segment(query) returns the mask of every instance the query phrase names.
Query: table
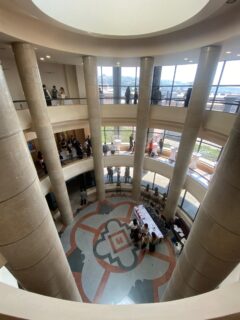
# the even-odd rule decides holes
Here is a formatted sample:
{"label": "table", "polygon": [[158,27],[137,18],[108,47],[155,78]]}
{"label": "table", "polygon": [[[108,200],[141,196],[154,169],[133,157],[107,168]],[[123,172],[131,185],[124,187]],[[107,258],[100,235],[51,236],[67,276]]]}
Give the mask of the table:
{"label": "table", "polygon": [[146,223],[148,224],[148,226],[150,234],[153,232],[155,232],[155,233],[158,238],[162,238],[164,237],[162,233],[159,229],[158,227],[153,220],[148,212],[143,205],[139,205],[134,207],[134,214],[140,225],[142,225]]}
{"label": "table", "polygon": [[186,241],[185,234],[184,236],[183,230],[176,225],[174,224],[172,228],[171,228],[173,233],[177,240],[177,241],[181,246],[181,248],[180,253],[181,253],[184,247],[184,245]]}

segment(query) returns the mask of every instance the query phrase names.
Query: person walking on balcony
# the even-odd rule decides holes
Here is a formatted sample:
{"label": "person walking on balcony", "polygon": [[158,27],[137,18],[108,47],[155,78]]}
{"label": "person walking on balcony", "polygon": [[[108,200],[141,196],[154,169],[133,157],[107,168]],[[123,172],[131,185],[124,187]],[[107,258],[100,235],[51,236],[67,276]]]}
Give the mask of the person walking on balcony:
{"label": "person walking on balcony", "polygon": [[125,96],[126,104],[129,104],[130,102],[130,98],[131,94],[130,87],[128,86],[125,92]]}
{"label": "person walking on balcony", "polygon": [[139,97],[138,93],[137,88],[135,88],[134,97],[134,104],[137,104],[138,102],[138,97]]}
{"label": "person walking on balcony", "polygon": [[45,84],[43,84],[43,90],[47,106],[52,106],[51,97],[50,93],[49,93],[48,89],[47,89]]}

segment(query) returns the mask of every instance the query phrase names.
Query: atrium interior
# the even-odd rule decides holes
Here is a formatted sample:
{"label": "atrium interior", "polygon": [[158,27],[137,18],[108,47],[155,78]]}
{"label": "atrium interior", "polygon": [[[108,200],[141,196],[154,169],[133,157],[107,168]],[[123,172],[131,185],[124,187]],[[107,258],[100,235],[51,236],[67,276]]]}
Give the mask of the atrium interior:
{"label": "atrium interior", "polygon": [[70,0],[66,3],[62,0],[0,0],[0,297],[0,319],[99,319],[104,312],[104,319],[186,319],[240,319],[240,214],[240,0],[170,0],[138,0],[115,2],[108,0]]}

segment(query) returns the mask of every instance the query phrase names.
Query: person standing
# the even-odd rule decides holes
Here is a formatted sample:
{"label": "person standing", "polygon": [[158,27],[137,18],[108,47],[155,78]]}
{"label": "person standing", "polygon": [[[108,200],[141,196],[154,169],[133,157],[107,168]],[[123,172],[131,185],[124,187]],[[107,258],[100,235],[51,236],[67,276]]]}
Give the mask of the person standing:
{"label": "person standing", "polygon": [[137,88],[135,88],[134,97],[134,104],[137,104],[138,100],[138,93]]}
{"label": "person standing", "polygon": [[57,90],[55,85],[53,85],[51,92],[52,98],[53,100],[57,100],[58,98],[58,90]]}
{"label": "person standing", "polygon": [[63,87],[60,87],[59,91],[59,95],[61,100],[61,104],[64,105],[64,100],[66,97],[65,91]]}
{"label": "person standing", "polygon": [[125,96],[126,104],[129,104],[130,102],[130,95],[131,97],[130,87],[128,86],[125,92]]}
{"label": "person standing", "polygon": [[106,141],[103,146],[103,152],[104,156],[107,156],[107,154],[109,150],[109,148],[107,144],[106,145]]}
{"label": "person standing", "polygon": [[48,89],[47,89],[45,84],[43,84],[43,90],[47,106],[52,106],[51,97],[50,93],[49,93]]}
{"label": "person standing", "polygon": [[132,151],[133,147],[133,134],[131,134],[129,138],[129,151]]}
{"label": "person standing", "polygon": [[114,155],[116,150],[116,148],[113,142],[111,142],[110,149],[112,155]]}
{"label": "person standing", "polygon": [[149,145],[148,153],[149,157],[151,157],[153,148],[153,139],[151,139]]}
{"label": "person standing", "polygon": [[162,154],[163,148],[163,139],[161,139],[160,138],[159,143],[160,154]]}
{"label": "person standing", "polygon": [[125,169],[125,183],[129,183],[130,177],[130,169],[131,168],[127,167]]}

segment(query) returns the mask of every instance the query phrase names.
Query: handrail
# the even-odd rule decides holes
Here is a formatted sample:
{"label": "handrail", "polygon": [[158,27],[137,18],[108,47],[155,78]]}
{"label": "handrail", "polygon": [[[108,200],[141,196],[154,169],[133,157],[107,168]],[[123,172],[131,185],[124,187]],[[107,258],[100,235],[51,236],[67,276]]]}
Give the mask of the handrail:
{"label": "handrail", "polygon": [[[147,319],[156,320],[160,318],[165,319],[197,319],[239,319],[240,309],[239,300],[240,288],[240,284],[236,283],[199,295],[178,300],[167,302],[147,304],[129,305],[106,305],[82,303],[53,298],[11,287],[0,282],[0,292],[1,298],[0,313],[7,318],[13,317],[21,319],[44,319],[48,320],[57,319],[61,320],[66,319],[75,319],[94,320],[101,319],[101,313],[105,320],[115,320],[119,319],[126,320],[145,320]],[[27,305],[29,307],[22,307]]]}

